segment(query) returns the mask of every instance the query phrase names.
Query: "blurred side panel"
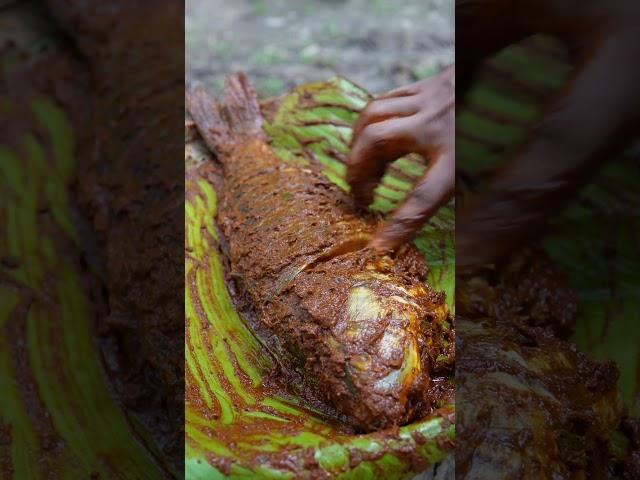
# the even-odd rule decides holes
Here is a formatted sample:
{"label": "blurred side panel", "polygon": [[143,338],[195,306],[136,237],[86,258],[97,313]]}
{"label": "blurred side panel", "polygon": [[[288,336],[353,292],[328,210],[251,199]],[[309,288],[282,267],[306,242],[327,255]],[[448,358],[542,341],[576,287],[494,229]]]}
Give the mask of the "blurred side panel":
{"label": "blurred side panel", "polygon": [[0,4],[0,195],[0,457],[0,478],[180,478],[183,474],[184,377],[183,370],[184,313],[183,304],[183,165],[179,154],[183,136],[184,12],[183,2],[42,2],[17,1]]}
{"label": "blurred side panel", "polygon": [[[456,478],[637,478],[640,473],[640,442],[637,417],[640,413],[640,331],[638,302],[640,255],[640,208],[637,137],[638,95],[632,87],[640,76],[634,59],[638,51],[630,19],[638,19],[638,7],[630,2],[586,2],[578,10],[565,2],[527,1],[516,6],[499,1],[457,3],[457,39],[456,52],[459,65],[457,122],[456,307],[458,315],[456,376],[458,411],[456,458]],[[493,20],[482,21],[491,11]]]}

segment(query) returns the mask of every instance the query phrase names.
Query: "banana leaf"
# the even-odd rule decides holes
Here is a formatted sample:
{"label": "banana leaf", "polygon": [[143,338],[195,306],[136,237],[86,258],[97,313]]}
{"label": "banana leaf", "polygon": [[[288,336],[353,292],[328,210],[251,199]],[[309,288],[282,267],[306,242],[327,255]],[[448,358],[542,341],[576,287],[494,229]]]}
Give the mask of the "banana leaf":
{"label": "banana leaf", "polygon": [[109,389],[94,338],[91,302],[86,286],[86,271],[71,252],[81,249],[69,193],[76,162],[74,133],[63,109],[46,96],[34,95],[26,106],[13,104],[9,99],[0,97],[1,115],[11,115],[27,107],[35,119],[36,128],[17,139],[18,146],[0,144],[0,190],[4,199],[0,204],[0,258],[3,264],[0,273],[0,324],[5,334],[0,337],[0,413],[0,458],[5,465],[9,465],[14,478],[26,479],[55,478],[66,479],[89,478],[115,478],[127,479],[162,478],[162,471],[133,433],[127,418]]}
{"label": "banana leaf", "polygon": [[[73,480],[81,478],[153,479],[166,477],[163,469],[151,455],[110,389],[96,342],[91,287],[100,275],[83,264],[83,220],[73,204],[72,187],[80,158],[78,147],[80,133],[74,129],[70,112],[75,106],[59,102],[47,85],[50,79],[57,85],[55,76],[48,77],[47,66],[59,67],[75,56],[50,26],[37,6],[19,2],[4,9],[0,15],[3,35],[8,45],[0,55],[3,89],[0,95],[0,116],[3,126],[0,137],[0,329],[0,478],[33,479],[52,478]],[[65,78],[66,92],[77,86]]]}
{"label": "banana leaf", "polygon": [[[580,314],[572,341],[582,350],[596,358],[614,360],[620,371],[619,385],[632,415],[640,414],[640,278],[640,197],[636,194],[640,179],[640,157],[637,149],[631,148],[620,158],[613,158],[597,171],[591,181],[553,221],[548,235],[543,240],[544,249],[567,273],[569,283],[578,294]],[[539,116],[545,103],[567,83],[571,70],[565,51],[560,44],[548,37],[537,36],[502,51],[492,59],[468,94],[463,107],[458,110],[457,129],[457,169],[473,175],[504,160],[525,136],[527,130]]]}
{"label": "banana leaf", "polygon": [[[188,141],[186,148],[185,258],[186,466],[186,478],[190,480],[223,478],[238,479],[336,478],[345,479],[402,479],[411,477],[444,458],[454,447],[454,405],[445,405],[431,416],[404,427],[363,435],[349,434],[333,419],[326,416],[292,393],[275,393],[267,386],[278,359],[271,355],[234,306],[225,281],[224,260],[218,247],[221,240],[215,226],[216,202],[215,169],[211,156],[198,141]],[[300,86],[274,103],[264,129],[282,160],[297,163],[317,162],[326,176],[342,188],[346,188],[344,158],[348,150],[352,124],[370,96],[365,91],[343,78]],[[448,292],[449,306],[453,299],[453,205],[448,205],[424,230],[416,241],[432,267],[431,285]],[[394,164],[378,189],[373,207],[383,212],[390,210],[402,199],[416,178],[424,172],[426,166],[419,158],[403,158]]]}

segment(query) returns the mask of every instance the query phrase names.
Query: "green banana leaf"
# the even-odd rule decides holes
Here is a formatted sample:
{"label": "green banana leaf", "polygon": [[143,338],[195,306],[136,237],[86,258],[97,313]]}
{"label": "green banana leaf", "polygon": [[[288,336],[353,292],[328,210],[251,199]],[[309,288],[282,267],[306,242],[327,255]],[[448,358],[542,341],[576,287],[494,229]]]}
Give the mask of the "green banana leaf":
{"label": "green banana leaf", "polygon": [[[0,458],[11,466],[13,478],[28,479],[55,478],[70,479],[98,477],[127,479],[162,478],[161,470],[135,437],[124,413],[109,390],[92,331],[93,314],[84,279],[87,273],[71,252],[80,248],[68,191],[75,168],[74,133],[61,108],[46,97],[34,96],[28,106],[36,121],[37,129],[18,138],[19,148],[0,144],[0,189],[3,199],[0,203],[0,258],[4,260],[0,272],[0,325],[5,333],[0,340],[0,429],[10,434],[0,444]],[[11,115],[25,106],[13,104],[8,98],[0,98],[2,115]],[[42,221],[43,212],[48,212],[51,221]]]}
{"label": "green banana leaf", "polygon": [[[186,361],[186,476],[187,480],[224,478],[239,479],[331,478],[350,479],[407,479],[442,459],[452,450],[454,437],[454,405],[445,405],[431,417],[397,429],[363,435],[348,434],[335,422],[293,395],[277,394],[265,386],[274,368],[274,359],[235,309],[225,283],[223,263],[217,248],[218,233],[215,227],[216,190],[212,181],[212,158],[198,142],[189,142],[186,148],[185,259]],[[319,162],[326,177],[346,189],[344,158],[348,149],[352,124],[370,96],[365,91],[345,79],[338,79],[301,86],[282,98],[264,128],[283,161],[300,163]],[[430,280],[435,287],[449,292],[448,301],[453,301],[453,208],[451,204],[426,227],[416,242],[434,268]],[[414,157],[397,161],[378,189],[373,207],[387,212],[402,199],[413,182],[425,170],[425,165]]]}
{"label": "green banana leaf", "polygon": [[[555,220],[543,243],[547,253],[567,272],[569,284],[578,292],[580,312],[575,334],[572,339],[580,349],[596,358],[614,360],[620,371],[619,385],[632,414],[640,414],[640,245],[640,197],[636,194],[640,179],[639,157],[637,149],[630,149],[622,158],[612,159],[597,172],[592,180]],[[527,129],[539,116],[545,102],[567,83],[571,70],[561,46],[549,38],[538,36],[504,50],[491,60],[480,79],[469,92],[465,106],[457,112],[457,168],[472,174],[503,161],[524,137]]]}
{"label": "green banana leaf", "polygon": [[32,74],[38,67],[38,55],[54,64],[69,60],[69,49],[42,19],[42,10],[21,3],[5,8],[0,15],[3,35],[11,47],[4,49],[0,56],[1,82],[15,74],[20,75],[19,96],[7,96],[8,90],[0,92],[0,116],[4,124],[0,138],[0,329],[0,478],[32,480],[51,478],[72,480],[93,478],[138,480],[164,478],[165,474],[144,445],[121,406],[110,390],[95,339],[94,324],[95,316],[88,286],[96,272],[87,271],[81,260],[80,214],[74,206],[71,191],[79,158],[76,146],[78,135],[65,108],[48,95],[46,74]]}

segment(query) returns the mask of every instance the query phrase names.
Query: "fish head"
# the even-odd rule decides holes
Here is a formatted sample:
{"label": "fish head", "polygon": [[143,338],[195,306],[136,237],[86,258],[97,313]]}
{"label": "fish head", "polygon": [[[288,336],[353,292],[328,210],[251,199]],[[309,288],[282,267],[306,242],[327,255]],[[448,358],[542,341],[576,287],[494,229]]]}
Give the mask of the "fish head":
{"label": "fish head", "polygon": [[365,271],[355,276],[351,286],[346,293],[346,301],[338,321],[333,328],[334,338],[345,352],[345,380],[348,384],[356,402],[368,411],[368,417],[377,418],[381,427],[404,422],[410,414],[410,398],[421,388],[425,388],[429,377],[423,362],[422,350],[428,339],[424,338],[421,327],[422,322],[429,312],[427,287],[422,284],[408,285],[393,275],[374,271]]}

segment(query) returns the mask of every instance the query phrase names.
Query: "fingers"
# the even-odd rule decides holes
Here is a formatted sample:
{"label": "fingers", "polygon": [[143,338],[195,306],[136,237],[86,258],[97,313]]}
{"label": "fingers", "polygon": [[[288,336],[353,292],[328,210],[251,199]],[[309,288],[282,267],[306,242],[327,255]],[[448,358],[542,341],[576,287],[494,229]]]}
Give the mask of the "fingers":
{"label": "fingers", "polygon": [[456,216],[456,262],[458,270],[468,272],[499,264],[543,233],[549,219],[555,215],[597,171],[600,164],[608,159],[615,158],[627,144],[640,116],[640,100],[635,92],[640,81],[640,65],[630,60],[640,55],[640,49],[631,28],[602,37],[596,49],[586,49],[587,58],[577,69],[569,85],[548,107],[545,114],[527,139],[508,161],[495,170],[481,193],[471,194]]}
{"label": "fingers", "polygon": [[397,158],[418,150],[415,140],[417,136],[415,131],[420,121],[412,116],[407,117],[393,118],[368,125],[362,129],[354,140],[351,151],[347,160],[347,181],[351,187],[353,195],[357,203],[367,206],[373,201],[373,190],[385,172],[387,165]]}
{"label": "fingers", "polygon": [[403,117],[410,116],[418,112],[421,106],[417,99],[410,97],[399,97],[395,98],[377,99],[369,103],[361,113],[353,129],[353,142],[357,139],[363,129],[368,125],[392,118],[397,117]]}
{"label": "fingers", "polygon": [[384,93],[376,97],[376,100],[382,100],[392,98],[408,97],[417,95],[421,92],[423,84],[429,79],[402,86]]}
{"label": "fingers", "polygon": [[513,241],[517,239],[516,232],[528,232],[527,236],[532,239],[541,231],[540,227],[529,223],[530,215],[518,199],[502,195],[497,191],[484,194],[476,194],[464,202],[469,205],[456,215],[456,274],[461,275],[471,275],[483,270],[495,268],[497,261],[504,255],[508,256],[513,248]]}
{"label": "fingers", "polygon": [[442,150],[436,155],[432,164],[423,177],[405,200],[377,232],[370,244],[376,251],[381,252],[392,250],[411,239],[430,217],[442,206],[453,197],[455,188],[455,154],[453,145]]}

